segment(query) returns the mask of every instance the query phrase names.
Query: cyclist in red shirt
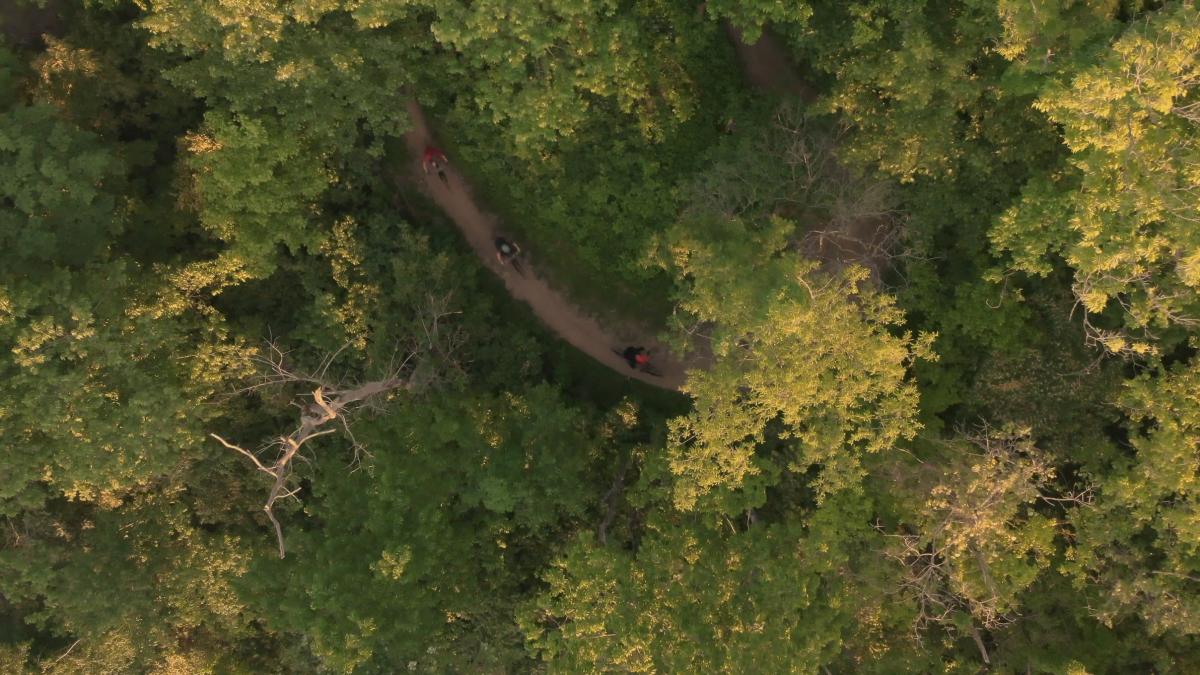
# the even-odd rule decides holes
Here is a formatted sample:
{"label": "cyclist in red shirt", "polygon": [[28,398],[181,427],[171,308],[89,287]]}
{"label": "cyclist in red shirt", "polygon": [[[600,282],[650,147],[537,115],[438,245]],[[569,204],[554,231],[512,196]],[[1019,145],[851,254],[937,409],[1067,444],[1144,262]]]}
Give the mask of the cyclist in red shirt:
{"label": "cyclist in red shirt", "polygon": [[628,346],[620,354],[627,362],[631,369],[635,369],[640,370],[649,363],[649,356],[644,347],[636,346]]}
{"label": "cyclist in red shirt", "polygon": [[448,159],[442,151],[436,147],[431,145],[427,145],[422,158],[422,165],[425,173],[428,175],[431,169],[435,171],[444,184],[448,185],[448,179],[445,172],[445,168],[448,163]]}

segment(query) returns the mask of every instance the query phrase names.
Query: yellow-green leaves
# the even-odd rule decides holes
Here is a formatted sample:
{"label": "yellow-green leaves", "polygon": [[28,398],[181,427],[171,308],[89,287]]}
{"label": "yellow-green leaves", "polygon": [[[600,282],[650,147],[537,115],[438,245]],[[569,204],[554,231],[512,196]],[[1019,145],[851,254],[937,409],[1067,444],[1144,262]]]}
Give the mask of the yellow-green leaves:
{"label": "yellow-green leaves", "polygon": [[1132,11],[1115,0],[1092,2],[1074,0],[1040,3],[1023,0],[998,0],[995,10],[1002,23],[1003,33],[994,50],[1007,60],[1016,64],[1019,70],[1042,71],[1054,69],[1059,61],[1070,58],[1072,49],[1099,34],[1103,35],[1107,30],[1115,30],[1118,25],[1115,18],[1120,10]]}
{"label": "yellow-green leaves", "polygon": [[911,500],[909,512],[913,522],[887,535],[886,553],[903,567],[902,594],[917,607],[916,629],[953,623],[960,611],[985,628],[996,629],[1012,621],[1019,608],[1019,594],[1036,580],[1055,552],[1054,539],[1060,529],[1056,522],[1033,509],[1053,494],[1054,471],[1050,456],[1032,445],[1029,429],[985,429],[968,437],[969,443],[958,442],[947,457],[915,467],[899,492]]}
{"label": "yellow-green leaves", "polygon": [[328,258],[333,278],[346,298],[328,297],[326,304],[329,312],[341,326],[353,345],[360,350],[365,350],[370,336],[369,318],[376,309],[381,290],[378,286],[369,282],[366,276],[359,269],[363,264],[365,253],[362,243],[354,237],[356,222],[347,216],[335,223],[329,237],[321,246],[321,251]]}
{"label": "yellow-green leaves", "polygon": [[1175,369],[1148,374],[1129,383],[1121,402],[1130,417],[1132,457],[1123,459],[1099,480],[1096,509],[1082,513],[1075,524],[1078,533],[1073,566],[1077,583],[1085,589],[1098,582],[1108,591],[1095,599],[1097,617],[1109,625],[1133,613],[1149,623],[1155,632],[1170,631],[1184,635],[1200,635],[1200,603],[1194,590],[1195,579],[1200,578],[1200,426],[1200,364],[1194,362]]}
{"label": "yellow-green leaves", "polygon": [[777,219],[757,231],[733,220],[675,230],[668,242],[672,269],[685,285],[679,307],[712,328],[713,367],[690,373],[685,391],[693,397],[695,412],[672,422],[670,449],[671,467],[676,476],[675,501],[680,508],[693,509],[698,499],[715,489],[736,489],[763,468],[758,449],[766,442],[778,443],[781,460],[788,470],[799,473],[818,467],[814,487],[819,497],[855,486],[862,475],[860,454],[888,450],[920,429],[916,417],[917,391],[905,376],[912,359],[930,355],[931,338],[892,334],[891,329],[903,318],[891,298],[866,287],[864,269],[852,267],[832,277],[786,247],[790,224]]}
{"label": "yellow-green leaves", "polygon": [[1153,353],[1156,330],[1200,323],[1194,259],[1200,242],[1200,125],[1192,117],[1200,75],[1200,10],[1186,2],[1160,10],[1131,28],[1113,44],[1111,52],[1098,64],[1084,63],[1065,82],[1047,88],[1035,105],[1059,126],[1071,154],[1067,171],[1031,180],[1018,203],[1000,219],[991,236],[997,248],[1011,254],[1015,268],[1039,274],[1049,273],[1048,254],[1061,254],[1075,273],[1075,292],[1087,313],[1098,314],[1111,306],[1118,309],[1127,328],[1140,334],[1133,336],[1095,330],[1093,337],[1112,352]]}
{"label": "yellow-green leaves", "polygon": [[412,552],[410,548],[404,547],[395,551],[391,550],[385,550],[378,561],[372,567],[376,574],[386,579],[393,580],[399,580],[403,578],[405,569],[412,558]]}
{"label": "yellow-green leaves", "polygon": [[[764,525],[740,533],[721,518],[655,518],[635,558],[619,548],[601,548],[584,537],[577,538],[543,576],[548,588],[523,607],[517,616],[531,650],[557,672],[720,673],[750,673],[814,672],[836,654],[855,608],[841,604],[842,581],[834,571],[847,560],[841,546],[825,547],[794,524]],[[857,529],[851,524],[840,535]]]}

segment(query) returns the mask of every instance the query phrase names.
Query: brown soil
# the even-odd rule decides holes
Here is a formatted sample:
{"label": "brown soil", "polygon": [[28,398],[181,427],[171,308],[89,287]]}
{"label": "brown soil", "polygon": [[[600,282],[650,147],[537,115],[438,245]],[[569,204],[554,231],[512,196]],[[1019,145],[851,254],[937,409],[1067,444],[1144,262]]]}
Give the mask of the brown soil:
{"label": "brown soil", "polygon": [[765,30],[755,43],[749,44],[744,41],[740,30],[725,22],[725,29],[734,46],[746,77],[755,88],[773,93],[797,95],[806,102],[814,99],[815,95],[811,87],[800,78],[785,49]]}
{"label": "brown soil", "polygon": [[37,7],[32,0],[0,0],[0,32],[11,46],[36,47],[42,44],[44,34],[58,35],[62,28],[62,20],[59,14],[59,3],[54,0],[48,0],[43,7]]}

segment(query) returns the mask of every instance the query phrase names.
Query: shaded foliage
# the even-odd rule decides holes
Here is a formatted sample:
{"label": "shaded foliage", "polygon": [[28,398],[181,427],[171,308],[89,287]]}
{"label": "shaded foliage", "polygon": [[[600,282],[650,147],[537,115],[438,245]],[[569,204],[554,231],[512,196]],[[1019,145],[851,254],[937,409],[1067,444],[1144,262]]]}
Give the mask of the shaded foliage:
{"label": "shaded foliage", "polygon": [[[860,1],[670,1],[93,0],[68,7],[48,2],[47,36],[5,24],[21,46],[0,48],[0,672],[333,672],[1192,672],[1200,665],[1196,483],[1200,434],[1197,221],[1200,17],[1193,2]],[[631,384],[546,334],[409,180],[404,107],[411,97],[425,105],[452,160],[545,273],[593,312],[654,328],[697,363],[680,395]],[[337,387],[400,374],[421,386],[384,386],[291,458],[272,514],[287,528],[288,558],[278,560],[254,462],[209,438],[213,433],[267,449],[320,412],[312,380],[280,378],[276,363]],[[726,22],[748,40],[779,40],[814,96],[802,102],[748,88]]]}

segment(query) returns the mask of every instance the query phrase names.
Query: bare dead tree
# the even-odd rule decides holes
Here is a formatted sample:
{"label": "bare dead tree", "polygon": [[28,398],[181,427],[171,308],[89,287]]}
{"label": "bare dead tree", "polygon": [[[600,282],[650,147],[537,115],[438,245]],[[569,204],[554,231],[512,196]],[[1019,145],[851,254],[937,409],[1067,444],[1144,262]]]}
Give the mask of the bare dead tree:
{"label": "bare dead tree", "polygon": [[949,625],[952,616],[964,607],[961,599],[949,590],[944,581],[950,576],[947,560],[937,548],[922,541],[923,537],[914,533],[887,534],[881,525],[876,524],[876,529],[895,544],[885,549],[884,555],[901,564],[905,572],[901,579],[900,594],[914,599],[917,604],[917,614],[912,624],[913,638],[918,639],[930,625]]}
{"label": "bare dead tree", "polygon": [[[357,411],[378,406],[394,391],[410,392],[430,386],[439,376],[430,368],[421,368],[423,357],[438,356],[443,363],[460,369],[454,355],[465,339],[460,330],[445,328],[446,318],[456,313],[448,310],[449,295],[439,298],[429,295],[426,314],[419,320],[423,334],[416,338],[402,359],[395,353],[378,379],[354,383],[333,379],[329,372],[336,359],[349,347],[350,342],[322,358],[312,372],[303,372],[290,365],[287,352],[274,341],[268,343],[263,353],[255,359],[261,372],[249,385],[234,393],[246,393],[272,388],[299,386],[306,390],[293,404],[299,408],[299,425],[289,434],[279,436],[255,454],[215,433],[209,435],[225,447],[249,458],[257,470],[270,476],[272,481],[263,509],[274,529],[281,559],[286,556],[286,548],[281,525],[273,510],[279,500],[295,497],[300,488],[289,486],[295,459],[304,459],[302,451],[313,439],[337,432],[340,428],[350,440],[354,453],[352,464],[357,464],[366,450],[355,438],[349,420]],[[259,458],[263,454],[275,457],[268,464]]]}
{"label": "bare dead tree", "polygon": [[1173,107],[1171,112],[1176,115],[1195,124],[1200,125],[1200,101],[1196,101]]}
{"label": "bare dead tree", "polygon": [[[1012,607],[1013,589],[1002,589],[993,576],[988,557],[1026,555],[1025,550],[1005,548],[1006,534],[1023,526],[1025,509],[1036,502],[1062,507],[1090,505],[1092,498],[1091,487],[1064,491],[1054,486],[1055,471],[1042,452],[1034,446],[1027,429],[995,429],[984,423],[980,429],[959,433],[976,451],[964,453],[965,462],[948,472],[924,472],[937,482],[917,491],[930,497],[921,510],[929,519],[918,527],[901,527],[899,532],[889,533],[878,523],[875,528],[888,540],[882,552],[902,568],[898,594],[915,602],[918,609],[912,625],[915,640],[933,625],[954,631],[954,615],[970,616],[969,631],[985,662],[990,660],[978,629],[994,630],[1009,625],[1019,617]],[[977,575],[978,584],[963,582],[969,575]]]}
{"label": "bare dead tree", "polygon": [[299,489],[286,489],[287,482],[292,470],[292,462],[305,444],[315,438],[336,432],[336,428],[321,428],[329,422],[340,419],[345,426],[345,414],[353,406],[374,396],[401,388],[411,388],[411,379],[387,379],[367,383],[346,391],[319,386],[311,392],[314,403],[302,408],[299,427],[287,436],[282,436],[268,446],[277,450],[276,460],[269,465],[264,465],[255,454],[229,442],[215,433],[210,435],[227,448],[237,451],[251,460],[259,470],[272,477],[273,482],[263,509],[274,527],[278,541],[281,559],[286,554],[281,525],[272,511],[277,500],[294,496]]}

